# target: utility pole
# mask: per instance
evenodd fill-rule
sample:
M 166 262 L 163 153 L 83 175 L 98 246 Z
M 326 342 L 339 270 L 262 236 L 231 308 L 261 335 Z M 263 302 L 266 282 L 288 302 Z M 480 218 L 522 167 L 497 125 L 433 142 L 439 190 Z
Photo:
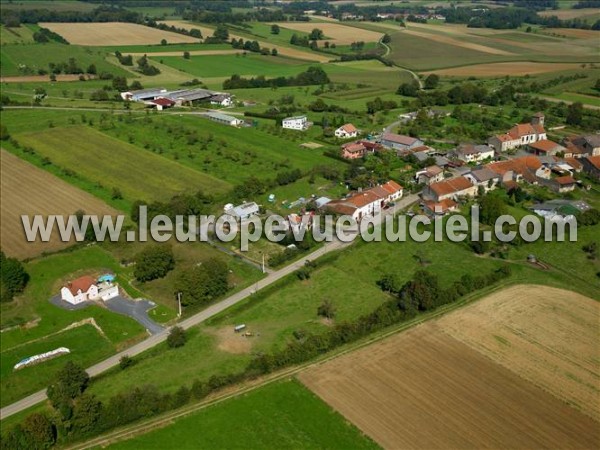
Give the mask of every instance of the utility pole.
M 181 298 L 181 292 L 179 292 L 177 293 L 178 305 L 178 317 L 181 317 L 182 313 Z
M 263 252 L 262 254 L 262 272 L 264 275 L 265 271 L 265 256 Z

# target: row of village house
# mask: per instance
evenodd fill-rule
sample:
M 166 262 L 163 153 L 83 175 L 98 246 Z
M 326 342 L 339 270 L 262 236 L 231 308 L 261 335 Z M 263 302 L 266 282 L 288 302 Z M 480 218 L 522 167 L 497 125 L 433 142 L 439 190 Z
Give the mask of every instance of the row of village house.
M 567 138 L 560 144 L 548 139 L 544 126 L 544 117 L 543 113 L 536 113 L 530 123 L 517 124 L 506 133 L 490 137 L 486 144 L 462 144 L 449 154 L 466 163 L 479 162 L 492 158 L 507 151 L 523 147 L 530 153 L 540 156 L 555 156 L 559 154 L 566 158 L 577 158 L 600 155 L 600 135 L 596 134 Z M 341 156 L 347 159 L 357 159 L 369 154 L 385 149 L 395 150 L 399 155 L 414 154 L 432 151 L 431 147 L 426 146 L 419 138 L 391 133 L 384 133 L 378 141 L 360 140 L 346 143 L 341 146 Z M 336 137 L 347 138 L 354 137 L 355 135 L 338 134 L 342 127 L 336 131 Z M 354 127 L 350 123 L 343 127 Z

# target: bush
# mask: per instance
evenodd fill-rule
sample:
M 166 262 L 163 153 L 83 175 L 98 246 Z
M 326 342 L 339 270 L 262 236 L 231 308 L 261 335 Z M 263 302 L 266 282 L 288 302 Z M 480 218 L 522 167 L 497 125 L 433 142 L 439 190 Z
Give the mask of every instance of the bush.
M 134 270 L 134 276 L 139 281 L 145 282 L 164 277 L 170 271 L 175 267 L 175 261 L 171 246 L 166 245 L 150 246 L 141 251 L 135 258 L 136 266 Z
M 187 337 L 184 329 L 178 326 L 176 326 L 171 329 L 167 338 L 167 343 L 170 348 L 176 348 L 184 346 L 187 340 Z
M 120 360 L 119 363 L 119 367 L 123 370 L 131 366 L 135 363 L 135 360 L 129 356 L 128 355 L 124 355 Z
M 7 302 L 12 300 L 14 296 L 22 292 L 25 288 L 29 280 L 29 276 L 20 262 L 14 258 L 6 258 L 5 254 L 0 250 L 0 302 Z

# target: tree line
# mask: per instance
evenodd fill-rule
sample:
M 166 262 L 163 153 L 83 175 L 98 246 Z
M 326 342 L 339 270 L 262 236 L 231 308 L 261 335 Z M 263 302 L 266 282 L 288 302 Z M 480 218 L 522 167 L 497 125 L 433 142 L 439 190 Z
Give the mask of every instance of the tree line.
M 223 89 L 261 88 L 268 87 L 302 86 L 311 85 L 329 84 L 330 80 L 327 74 L 322 68 L 312 66 L 305 71 L 295 76 L 287 77 L 267 78 L 263 76 L 248 78 L 244 78 L 237 74 L 228 79 L 223 82 Z

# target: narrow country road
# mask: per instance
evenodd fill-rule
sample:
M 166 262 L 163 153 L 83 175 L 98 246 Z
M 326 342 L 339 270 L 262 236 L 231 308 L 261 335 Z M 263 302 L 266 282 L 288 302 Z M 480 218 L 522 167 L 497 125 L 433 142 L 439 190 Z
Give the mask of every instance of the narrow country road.
M 328 253 L 342 248 L 351 245 L 353 241 L 346 243 L 334 239 L 313 252 L 305 256 L 299 260 L 283 268 L 268 274 L 265 278 L 182 321 L 177 324 L 186 330 L 203 322 L 251 296 L 259 290 L 272 284 L 304 266 L 306 260 L 314 260 Z M 143 341 L 100 362 L 86 369 L 87 373 L 92 377 L 96 376 L 109 369 L 118 365 L 121 358 L 126 355 L 133 357 L 165 341 L 168 335 L 168 329 L 163 332 L 153 335 Z M 39 391 L 1 409 L 0 414 L 0 420 L 22 411 L 41 402 L 46 399 L 46 389 Z M 393 214 L 405 208 L 418 200 L 418 194 L 410 194 L 397 201 L 394 207 L 385 211 L 385 215 Z M 378 216 L 375 221 L 376 225 L 382 222 L 382 216 Z

